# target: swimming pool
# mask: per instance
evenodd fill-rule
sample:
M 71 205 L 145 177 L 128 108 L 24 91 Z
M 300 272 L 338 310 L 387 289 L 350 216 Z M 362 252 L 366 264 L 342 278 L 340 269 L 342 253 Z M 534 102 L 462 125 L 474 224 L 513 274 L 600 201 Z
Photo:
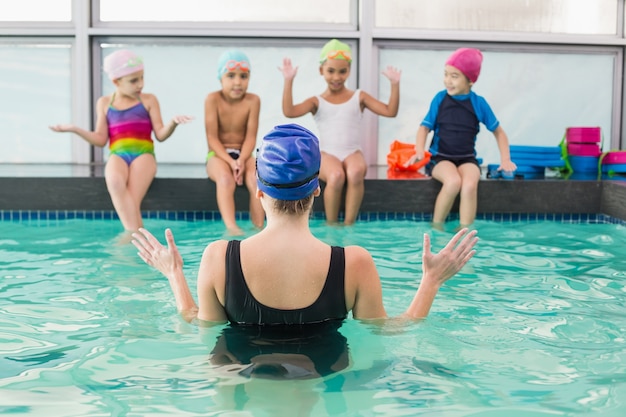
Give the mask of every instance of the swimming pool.
M 140 261 L 131 245 L 117 245 L 118 220 L 68 219 L 0 223 L 0 415 L 91 416 L 227 415 L 232 416 L 398 416 L 413 415 L 478 416 L 623 416 L 626 412 L 626 259 L 626 228 L 620 224 L 561 223 L 546 221 L 508 222 L 477 221 L 479 236 L 478 252 L 470 264 L 441 290 L 427 320 L 404 327 L 374 327 L 349 319 L 339 330 L 349 362 L 322 378 L 292 381 L 246 378 L 245 367 L 212 363 L 226 334 L 222 326 L 203 330 L 179 320 L 166 279 Z M 362 244 L 372 252 L 383 280 L 384 301 L 390 315 L 401 313 L 416 289 L 420 269 L 422 232 L 431 232 L 434 249 L 439 250 L 451 234 L 429 230 L 428 223 L 402 220 L 362 222 L 347 228 L 332 228 L 314 219 L 313 233 L 335 245 Z M 165 227 L 172 227 L 185 261 L 185 268 L 195 294 L 195 277 L 203 247 L 211 240 L 222 237 L 223 225 L 218 221 L 191 222 L 148 219 L 145 225 L 160 237 Z

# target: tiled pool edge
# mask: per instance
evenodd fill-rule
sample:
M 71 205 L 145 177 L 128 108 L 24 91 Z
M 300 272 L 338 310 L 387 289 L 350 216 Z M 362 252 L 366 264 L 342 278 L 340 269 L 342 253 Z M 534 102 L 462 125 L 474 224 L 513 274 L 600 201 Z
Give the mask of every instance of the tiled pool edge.
M 518 219 L 523 220 L 541 218 L 578 219 L 582 216 L 606 216 L 626 221 L 626 182 L 622 181 L 505 180 L 484 180 L 479 184 L 478 207 L 478 219 L 489 219 L 505 221 Z M 103 178 L 0 178 L 0 218 L 47 218 L 51 216 L 102 218 L 114 218 L 113 208 Z M 440 187 L 438 181 L 427 179 L 423 180 L 366 180 L 364 200 L 361 209 L 361 219 L 383 219 L 396 218 L 429 221 L 435 199 Z M 207 179 L 191 178 L 156 178 L 151 186 L 142 206 L 147 218 L 165 218 L 211 220 L 219 217 L 215 196 L 215 184 Z M 247 217 L 248 194 L 244 187 L 239 187 L 234 195 L 239 218 Z M 314 216 L 323 216 L 323 196 L 314 202 Z M 452 216 L 457 215 L 458 203 L 452 208 Z
M 626 225 L 626 220 L 613 217 L 604 214 L 574 213 L 557 214 L 553 213 L 481 213 L 477 215 L 477 220 L 483 220 L 499 222 L 529 222 L 552 221 L 564 223 L 606 223 Z M 117 219 L 116 211 L 110 210 L 0 210 L 0 221 L 11 222 L 37 222 L 70 220 L 74 219 L 103 220 Z M 213 211 L 146 211 L 142 212 L 144 219 L 151 219 L 194 222 L 213 221 L 221 219 L 219 212 Z M 421 222 L 429 222 L 432 217 L 432 213 L 398 212 L 368 212 L 359 214 L 359 221 L 378 221 L 403 220 Z M 244 221 L 249 219 L 248 212 L 236 212 L 237 220 Z M 325 220 L 324 212 L 316 212 L 312 214 L 312 219 L 319 220 Z M 449 220 L 458 220 L 458 214 L 452 214 Z

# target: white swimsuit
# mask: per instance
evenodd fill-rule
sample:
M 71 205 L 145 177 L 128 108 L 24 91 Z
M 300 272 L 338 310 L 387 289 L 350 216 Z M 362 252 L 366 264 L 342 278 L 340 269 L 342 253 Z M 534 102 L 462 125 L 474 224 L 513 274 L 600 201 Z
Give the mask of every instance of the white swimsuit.
M 335 156 L 342 161 L 354 152 L 361 150 L 361 126 L 362 112 L 360 106 L 360 90 L 356 90 L 352 96 L 347 102 L 339 104 L 333 104 L 318 96 L 318 109 L 314 116 L 319 133 L 320 150 L 327 153 Z

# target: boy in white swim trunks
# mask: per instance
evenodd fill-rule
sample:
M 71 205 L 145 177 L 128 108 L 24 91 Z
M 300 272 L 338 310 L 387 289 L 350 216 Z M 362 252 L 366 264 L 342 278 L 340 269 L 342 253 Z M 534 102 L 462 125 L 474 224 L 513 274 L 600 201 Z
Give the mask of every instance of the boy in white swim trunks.
M 300 103 L 294 105 L 292 92 L 293 80 L 297 72 L 297 67 L 293 67 L 290 59 L 285 58 L 280 69 L 285 79 L 283 95 L 283 112 L 286 117 L 295 118 L 311 113 L 315 119 L 319 132 L 320 148 L 322 152 L 320 179 L 325 183 L 324 196 L 324 204 L 327 223 L 338 223 L 343 190 L 346 186 L 344 225 L 353 224 L 357 218 L 364 193 L 364 182 L 367 165 L 361 149 L 361 121 L 363 110 L 367 108 L 375 114 L 388 117 L 396 117 L 399 105 L 399 81 L 402 72 L 390 66 L 382 73 L 391 81 L 391 91 L 389 101 L 386 105 L 362 90 L 349 90 L 345 84 L 350 74 L 352 58 L 350 46 L 333 38 L 323 47 L 320 57 L 320 72 L 327 84 L 326 90 L 320 95 L 311 97 Z

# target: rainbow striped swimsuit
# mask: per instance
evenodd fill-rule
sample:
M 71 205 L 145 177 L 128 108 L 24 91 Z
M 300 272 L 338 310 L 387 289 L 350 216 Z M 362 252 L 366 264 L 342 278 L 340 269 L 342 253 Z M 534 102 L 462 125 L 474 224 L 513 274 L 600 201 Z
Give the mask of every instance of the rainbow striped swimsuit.
M 154 154 L 154 145 L 151 137 L 152 133 L 152 126 L 149 114 L 141 102 L 134 106 L 124 110 L 118 110 L 110 106 L 107 112 L 107 119 L 109 131 L 109 147 L 111 155 L 119 155 L 129 166 L 134 159 L 143 154 L 147 153 Z

